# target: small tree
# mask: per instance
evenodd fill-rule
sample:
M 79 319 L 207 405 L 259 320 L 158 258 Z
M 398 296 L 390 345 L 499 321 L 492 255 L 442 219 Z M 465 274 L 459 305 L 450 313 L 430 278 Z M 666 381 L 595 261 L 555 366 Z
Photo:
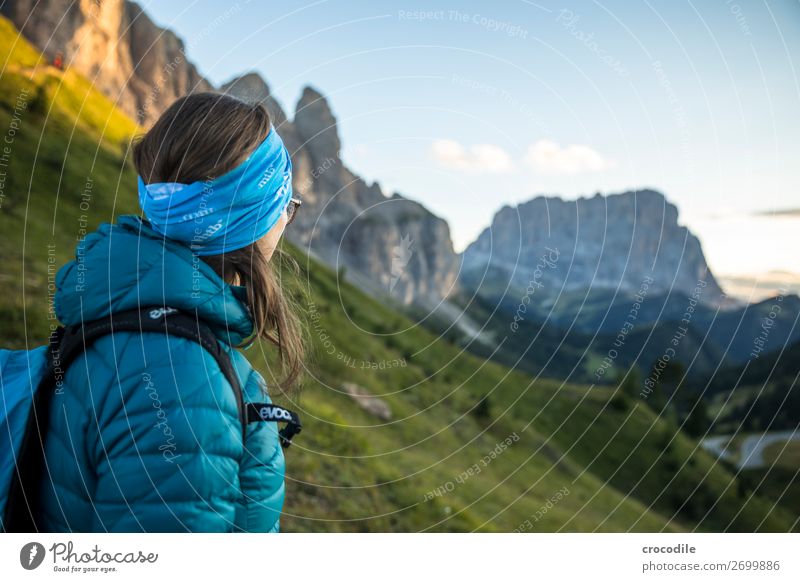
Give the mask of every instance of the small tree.
M 692 403 L 683 426 L 685 431 L 690 435 L 694 437 L 700 437 L 705 435 L 710 425 L 708 408 L 705 400 L 700 393 L 695 393 L 692 398 Z
M 619 388 L 619 392 L 625 396 L 634 400 L 640 398 L 641 388 L 642 388 L 640 371 L 636 366 L 632 366 L 623 374 L 622 372 L 618 377 L 617 381 Z
M 648 399 L 648 404 L 655 412 L 664 413 L 666 408 L 670 408 L 670 412 L 674 413 L 678 409 L 679 404 L 676 400 L 676 394 L 682 382 L 685 375 L 685 367 L 680 361 L 674 360 L 669 360 L 663 367 L 659 367 L 656 361 L 651 370 L 649 377 L 653 382 L 652 392 Z
M 27 104 L 27 109 L 29 113 L 39 116 L 47 114 L 48 104 L 48 99 L 46 89 L 44 86 L 37 86 L 34 94 Z
M 472 411 L 473 415 L 480 420 L 487 420 L 491 418 L 491 404 L 489 399 L 489 395 L 485 395 L 478 403 Z

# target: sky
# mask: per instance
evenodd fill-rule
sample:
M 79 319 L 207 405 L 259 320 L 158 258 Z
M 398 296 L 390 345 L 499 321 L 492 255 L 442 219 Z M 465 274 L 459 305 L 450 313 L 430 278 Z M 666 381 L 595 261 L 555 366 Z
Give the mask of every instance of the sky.
M 174 30 L 186 43 L 188 57 L 215 86 L 252 69 L 260 73 L 291 118 L 303 87 L 310 84 L 326 96 L 337 119 L 345 164 L 369 181 L 378 181 L 386 194 L 396 191 L 421 203 L 449 222 L 456 250 L 462 250 L 487 226 L 498 209 L 544 194 L 570 199 L 642 188 L 658 189 L 680 209 L 680 221 L 700 237 L 710 267 L 722 279 L 800 282 L 797 250 L 800 244 L 800 0 L 762 2 L 741 0 L 609 2 L 400 2 L 317 0 L 288 3 L 147 0 L 140 2 L 156 23 Z

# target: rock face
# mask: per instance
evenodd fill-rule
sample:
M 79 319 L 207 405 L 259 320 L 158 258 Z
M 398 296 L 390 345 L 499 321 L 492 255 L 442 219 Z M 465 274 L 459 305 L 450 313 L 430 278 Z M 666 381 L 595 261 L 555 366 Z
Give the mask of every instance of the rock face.
M 346 393 L 355 401 L 357 405 L 370 414 L 384 421 L 388 421 L 392 419 L 392 412 L 388 403 L 383 399 L 372 395 L 364 388 L 354 383 L 346 382 L 342 384 L 342 390 Z
M 653 280 L 648 286 L 648 293 L 680 292 L 690 296 L 701 279 L 705 283 L 700 300 L 709 304 L 717 304 L 723 300 L 722 292 L 706 263 L 699 240 L 686 228 L 678 224 L 678 209 L 660 193 L 649 189 L 568 201 L 555 197 L 538 197 L 514 208 L 506 206 L 495 215 L 492 224 L 465 250 L 462 277 L 463 286 L 474 290 L 485 287 L 496 295 L 510 282 L 514 295 L 532 286 L 538 296 L 554 296 L 574 290 L 599 289 L 619 289 L 621 293 L 636 293 L 648 277 Z
M 344 267 L 347 279 L 377 294 L 387 295 L 405 304 L 421 300 L 437 300 L 448 295 L 456 283 L 460 261 L 453 248 L 447 223 L 420 205 L 396 193 L 387 198 L 376 183 L 368 184 L 343 165 L 339 154 L 341 145 L 335 118 L 326 99 L 316 90 L 306 86 L 297 105 L 293 121 L 289 122 L 284 112 L 271 96 L 268 86 L 258 75 L 252 73 L 225 84 L 221 89 L 242 99 L 264 103 L 273 117 L 273 121 L 292 156 L 294 169 L 293 188 L 303 200 L 303 206 L 287 235 L 294 242 L 337 269 Z
M 0 5 L 0 12 L 14 23 L 20 31 L 50 59 L 61 53 L 66 66 L 72 67 L 87 77 L 128 115 L 144 126 L 151 124 L 176 98 L 192 91 L 206 91 L 214 89 L 187 59 L 183 42 L 174 34 L 155 25 L 136 3 L 123 0 L 7 0 Z
M 235 78 L 221 86 L 219 92 L 227 93 L 249 102 L 264 104 L 269 112 L 273 125 L 283 130 L 283 125 L 287 123 L 287 118 L 282 108 L 272 97 L 269 87 L 262 77 L 257 72 L 251 72 Z M 282 135 L 283 140 L 287 139 Z

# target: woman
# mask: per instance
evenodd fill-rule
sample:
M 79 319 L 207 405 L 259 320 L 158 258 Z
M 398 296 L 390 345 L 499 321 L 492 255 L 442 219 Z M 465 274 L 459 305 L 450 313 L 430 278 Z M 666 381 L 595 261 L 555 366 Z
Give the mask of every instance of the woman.
M 292 198 L 290 157 L 262 105 L 252 106 L 226 95 L 199 92 L 176 101 L 133 148 L 134 161 L 139 175 L 139 199 L 144 217 L 123 216 L 113 225 L 105 224 L 78 244 L 75 259 L 58 272 L 55 311 L 62 324 L 74 325 L 141 307 L 173 308 L 196 316 L 211 329 L 232 362 L 247 402 L 268 402 L 264 380 L 235 348 L 260 337 L 275 343 L 284 372 L 283 389 L 295 384 L 302 366 L 303 348 L 297 320 L 269 266 L 270 259 L 299 202 Z M 52 404 L 45 452 L 48 476 L 40 498 L 40 531 L 277 531 L 284 497 L 284 459 L 275 423 L 257 422 L 241 426 L 237 398 L 215 359 L 195 341 L 161 333 L 119 332 L 100 338 L 69 366 Z

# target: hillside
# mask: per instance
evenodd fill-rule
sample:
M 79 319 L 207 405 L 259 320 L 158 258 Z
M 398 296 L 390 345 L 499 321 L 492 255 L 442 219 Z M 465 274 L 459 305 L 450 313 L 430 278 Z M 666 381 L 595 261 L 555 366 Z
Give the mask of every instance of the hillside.
M 519 296 L 488 297 L 480 293 L 473 296 L 461 292 L 450 298 L 493 342 L 472 342 L 452 328 L 448 331 L 449 336 L 465 345 L 476 354 L 550 378 L 569 378 L 574 381 L 606 383 L 635 364 L 646 375 L 674 338 L 678 338 L 672 358 L 681 363 L 692 383 L 702 387 L 713 377 L 713 385 L 707 394 L 718 392 L 721 385 L 732 386 L 736 370 L 749 360 L 758 370 L 765 367 L 764 361 L 800 339 L 800 297 L 793 295 L 772 298 L 735 309 L 721 310 L 703 305 L 680 293 L 642 295 L 638 297 L 602 288 L 561 293 L 558 298 L 534 297 L 521 313 Z M 430 323 L 443 332 L 451 327 L 451 321 L 433 319 Z M 689 325 L 681 323 L 690 308 Z M 754 356 L 755 348 L 760 348 L 760 359 Z M 514 339 L 496 346 L 505 337 Z M 615 355 L 604 363 L 609 354 Z
M 797 516 L 741 489 L 733 473 L 716 462 L 693 441 L 631 397 L 611 388 L 588 390 L 582 386 L 538 379 L 467 353 L 369 297 L 289 244 L 285 249 L 300 262 L 304 273 L 291 286 L 301 304 L 315 352 L 301 398 L 277 395 L 303 415 L 305 429 L 287 454 L 287 499 L 284 531 L 511 531 L 530 518 L 536 531 L 679 531 L 683 530 L 786 531 L 796 526 Z M 18 38 L 8 22 L 0 18 L 0 130 L 16 126 L 0 210 L 0 250 L 6 259 L 0 268 L 0 317 L 4 318 L 2 346 L 29 347 L 44 342 L 49 332 L 48 288 L 58 267 L 71 257 L 77 236 L 120 214 L 136 211 L 134 172 L 126 158 L 127 144 L 138 127 L 76 73 L 38 66 L 36 51 Z M 392 417 L 378 417 L 357 405 L 342 387 L 346 380 L 381 398 Z M 265 375 L 274 355 L 267 345 L 258 344 L 246 354 Z
M 714 413 L 717 417 L 714 428 L 715 432 L 724 433 L 759 431 L 797 430 L 800 416 L 800 387 L 798 387 L 800 354 L 800 341 L 781 350 L 776 350 L 740 366 L 730 366 L 723 369 L 706 383 L 707 393 L 711 398 Z
M 126 186 L 125 196 L 117 196 L 120 185 L 133 183 L 135 174 L 126 159 L 129 140 L 138 127 L 115 107 L 111 101 L 93 88 L 86 78 L 70 70 L 62 72 L 48 65 L 37 51 L 20 37 L 7 19 L 0 18 L 0 59 L 1 67 L 0 128 L 10 142 L 3 169 L 5 173 L 0 201 L 0 223 L 3 235 L 0 239 L 0 251 L 5 259 L 0 277 L 0 317 L 4 323 L 4 344 L 22 348 L 27 340 L 37 342 L 48 329 L 48 323 L 40 317 L 40 307 L 48 302 L 48 285 L 56 259 L 63 260 L 73 249 L 78 236 L 89 226 L 111 218 L 115 212 L 135 210 L 135 200 Z M 30 309 L 35 314 L 28 319 Z
M 69 66 L 87 77 L 129 117 L 144 125 L 150 125 L 177 97 L 193 90 L 202 91 L 213 90 L 212 86 L 186 58 L 184 42 L 170 30 L 157 26 L 137 3 L 126 0 L 110 0 L 75 2 L 71 0 L 5 0 L 0 5 L 0 13 L 11 21 L 33 45 L 42 49 L 50 62 L 59 54 Z M 207 30 L 196 37 L 195 41 L 200 41 L 211 32 Z

